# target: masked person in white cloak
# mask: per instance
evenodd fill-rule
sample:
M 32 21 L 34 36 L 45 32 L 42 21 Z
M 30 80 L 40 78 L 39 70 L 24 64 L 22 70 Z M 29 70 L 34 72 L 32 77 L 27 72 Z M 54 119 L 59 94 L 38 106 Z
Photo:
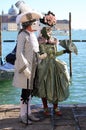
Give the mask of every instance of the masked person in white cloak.
M 27 122 L 27 103 L 28 105 L 28 124 L 32 124 L 32 121 L 39 121 L 39 118 L 35 117 L 31 112 L 30 106 L 31 96 L 31 92 L 33 89 L 33 82 L 35 74 L 35 71 L 37 63 L 37 54 L 39 51 L 39 45 L 36 37 L 34 31 L 36 31 L 38 30 L 40 25 L 39 26 L 39 21 L 37 21 L 38 18 L 39 20 L 41 16 L 38 12 L 34 11 L 28 7 L 27 6 L 23 1 L 19 1 L 16 3 L 16 7 L 17 5 L 20 11 L 20 14 L 17 16 L 16 21 L 17 24 L 21 24 L 22 28 L 19 32 L 17 39 L 17 49 L 16 53 L 15 70 L 13 82 L 13 86 L 21 88 L 22 90 L 20 102 L 20 121 L 26 124 Z M 28 90 L 27 87 L 27 81 L 29 81 L 28 84 Z M 43 55 L 39 56 L 42 57 L 42 56 Z

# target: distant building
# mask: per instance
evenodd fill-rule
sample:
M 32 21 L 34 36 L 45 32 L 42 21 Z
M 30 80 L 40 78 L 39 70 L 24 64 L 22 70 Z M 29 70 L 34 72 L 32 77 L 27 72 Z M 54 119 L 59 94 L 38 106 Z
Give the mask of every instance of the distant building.
M 55 27 L 56 30 L 61 30 L 68 31 L 69 29 L 69 21 L 67 20 L 57 20 L 57 23 Z
M 13 4 L 9 10 L 8 9 L 8 14 L 11 15 L 17 15 L 17 11 L 14 7 Z
M 2 11 L 2 15 L 0 16 L 2 20 L 2 31 L 6 30 L 7 31 L 16 31 L 18 28 L 16 22 L 17 11 L 16 10 L 13 5 L 12 5 L 10 9 L 8 10 L 8 14 L 4 14 L 4 11 Z
M 2 31 L 6 30 L 7 31 L 17 31 L 18 29 L 18 27 L 16 23 L 17 10 L 15 9 L 13 5 L 12 5 L 10 9 L 8 10 L 8 14 L 4 14 L 4 11 L 2 11 L 2 14 L 0 16 L 2 20 Z M 57 30 L 62 30 L 66 31 L 69 30 L 69 21 L 67 20 L 57 20 L 57 23 L 54 28 Z

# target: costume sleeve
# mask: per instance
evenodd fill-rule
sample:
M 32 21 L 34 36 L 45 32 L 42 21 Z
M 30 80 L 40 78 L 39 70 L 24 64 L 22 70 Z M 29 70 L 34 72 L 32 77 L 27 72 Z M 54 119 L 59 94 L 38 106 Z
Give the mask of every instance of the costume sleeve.
M 44 44 L 40 44 L 39 47 L 40 52 L 39 53 L 41 54 L 46 53 Z
M 16 57 L 17 61 L 20 61 L 18 62 L 19 66 L 18 64 L 19 69 L 18 67 L 20 74 L 23 70 L 24 72 L 24 68 L 25 70 L 28 65 L 28 62 L 24 55 L 24 50 L 25 52 L 24 48 L 25 50 L 25 39 L 26 41 L 25 36 L 23 32 L 19 34 L 18 37 L 17 50 Z
M 64 50 L 60 50 L 62 51 L 57 51 L 56 54 L 56 56 L 60 56 L 60 55 L 64 54 Z

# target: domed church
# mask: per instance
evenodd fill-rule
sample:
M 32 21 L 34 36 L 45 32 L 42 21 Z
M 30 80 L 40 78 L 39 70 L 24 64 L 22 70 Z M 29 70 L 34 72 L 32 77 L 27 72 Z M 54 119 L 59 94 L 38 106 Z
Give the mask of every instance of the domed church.
M 0 15 L 1 19 L 2 27 L 2 31 L 17 31 L 18 29 L 16 22 L 17 11 L 12 4 L 11 7 L 8 11 L 8 14 L 5 14 L 4 11 L 2 11 L 2 15 Z
M 11 15 L 17 15 L 17 11 L 14 7 L 13 4 L 9 10 L 8 9 L 8 14 Z

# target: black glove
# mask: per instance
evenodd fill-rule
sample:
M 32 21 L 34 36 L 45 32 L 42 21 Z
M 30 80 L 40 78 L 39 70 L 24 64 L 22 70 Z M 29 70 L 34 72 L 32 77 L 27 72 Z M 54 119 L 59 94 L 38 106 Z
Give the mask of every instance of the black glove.
M 69 50 L 63 50 L 64 53 L 71 53 L 71 51 Z
M 27 101 L 29 101 L 29 96 L 32 95 L 32 90 L 28 89 L 29 90 L 25 89 L 22 89 L 21 97 L 21 101 L 24 101 L 22 102 L 27 104 Z

